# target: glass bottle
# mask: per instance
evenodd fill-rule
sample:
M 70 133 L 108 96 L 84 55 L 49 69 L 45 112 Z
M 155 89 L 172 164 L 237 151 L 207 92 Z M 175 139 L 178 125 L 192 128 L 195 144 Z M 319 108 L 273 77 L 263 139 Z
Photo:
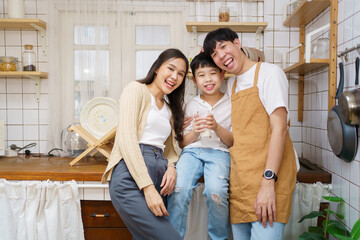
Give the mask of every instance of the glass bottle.
M 229 7 L 228 7 L 226 2 L 222 3 L 220 8 L 219 9 L 219 22 L 228 22 L 229 20 L 230 15 L 230 11 Z
M 33 46 L 31 45 L 25 45 L 25 50 L 23 53 L 23 71 L 36 71 L 36 65 L 35 67 L 36 61 L 36 56 L 34 51 L 33 50 Z

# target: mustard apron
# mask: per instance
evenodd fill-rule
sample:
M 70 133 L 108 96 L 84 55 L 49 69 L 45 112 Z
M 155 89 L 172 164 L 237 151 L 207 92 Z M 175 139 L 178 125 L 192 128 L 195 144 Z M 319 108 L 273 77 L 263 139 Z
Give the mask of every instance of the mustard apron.
M 259 91 L 257 87 L 258 77 L 261 62 L 258 62 L 256 68 L 253 87 L 235 93 L 235 89 L 237 82 L 237 78 L 233 84 L 231 97 L 232 107 L 231 113 L 232 123 L 232 130 L 234 137 L 234 145 L 229 149 L 231 157 L 230 188 L 229 196 L 230 216 L 231 223 L 243 223 L 257 221 L 255 213 L 255 200 L 258 193 L 265 168 L 269 145 L 271 134 L 270 119 L 259 97 Z M 276 222 L 287 223 L 291 213 L 291 207 L 297 172 L 295 156 L 292 143 L 288 132 L 280 168 L 277 174 L 279 180 L 275 183 L 276 203 Z

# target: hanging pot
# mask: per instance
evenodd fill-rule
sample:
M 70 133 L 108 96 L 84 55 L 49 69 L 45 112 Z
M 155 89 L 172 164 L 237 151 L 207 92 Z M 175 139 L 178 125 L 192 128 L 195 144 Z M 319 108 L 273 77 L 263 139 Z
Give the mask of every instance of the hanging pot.
M 341 119 L 339 111 L 339 106 L 335 105 L 329 112 L 327 122 L 327 133 L 329 142 L 332 150 L 336 156 L 348 162 L 352 161 L 355 157 L 357 151 L 358 145 L 358 140 L 357 127 L 352 126 L 350 125 L 346 125 Z M 339 65 L 340 73 L 340 80 L 338 88 L 336 94 L 335 99 L 338 99 L 343 90 L 344 84 L 344 67 L 342 61 Z
M 340 114 L 342 121 L 346 124 L 354 125 L 356 124 L 360 124 L 360 89 L 358 88 L 355 89 L 351 91 L 347 91 L 342 93 L 339 98 L 339 108 Z M 359 83 L 359 65 L 360 61 L 359 57 L 357 57 L 355 63 L 356 74 L 355 81 L 355 85 L 356 87 Z

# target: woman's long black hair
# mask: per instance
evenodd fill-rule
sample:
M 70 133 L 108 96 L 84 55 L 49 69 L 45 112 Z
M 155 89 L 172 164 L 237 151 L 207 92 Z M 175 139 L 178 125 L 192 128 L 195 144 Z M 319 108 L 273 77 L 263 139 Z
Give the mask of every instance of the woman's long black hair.
M 180 50 L 171 48 L 173 49 L 168 49 L 162 52 L 155 62 L 154 62 L 149 71 L 147 75 L 144 79 L 138 81 L 147 85 L 152 83 L 154 80 L 156 75 L 155 71 L 159 69 L 162 64 L 171 59 L 180 58 L 184 60 L 186 64 L 186 69 L 184 78 L 180 86 L 173 91 L 167 95 L 172 114 L 174 120 L 174 124 L 175 136 L 176 140 L 181 141 L 183 137 L 182 133 L 183 129 L 182 127 L 184 119 L 184 109 L 183 109 L 185 89 L 185 81 L 186 75 L 188 71 L 189 65 L 188 61 L 186 57 Z

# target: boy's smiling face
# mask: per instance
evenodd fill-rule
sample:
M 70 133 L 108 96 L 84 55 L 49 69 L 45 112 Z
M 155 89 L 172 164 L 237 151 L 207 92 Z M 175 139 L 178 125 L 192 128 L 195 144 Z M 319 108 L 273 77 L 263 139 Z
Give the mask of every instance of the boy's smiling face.
M 220 92 L 220 85 L 224 78 L 224 71 L 220 72 L 220 69 L 213 67 L 199 67 L 199 68 L 195 70 L 195 78 L 197 79 L 193 79 L 194 82 L 204 95 L 211 95 L 216 94 Z

